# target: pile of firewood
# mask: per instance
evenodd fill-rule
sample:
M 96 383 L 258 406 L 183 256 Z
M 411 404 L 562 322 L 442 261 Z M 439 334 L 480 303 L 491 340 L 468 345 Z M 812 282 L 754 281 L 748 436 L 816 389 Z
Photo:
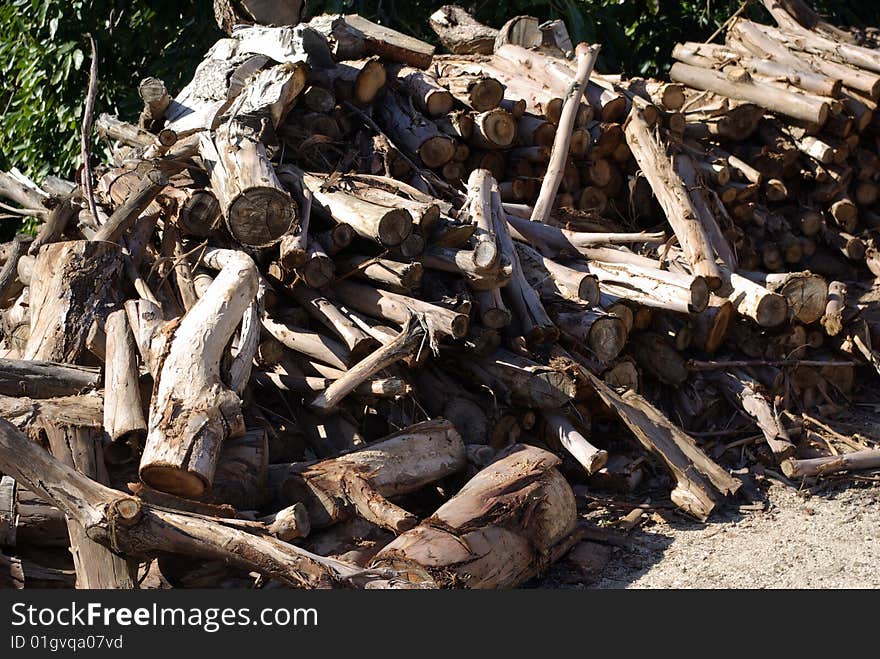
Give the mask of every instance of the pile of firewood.
M 3 247 L 0 293 L 4 353 L 0 365 L 0 583 L 70 587 L 69 546 L 79 587 L 254 585 L 393 587 L 511 587 L 533 577 L 589 533 L 573 493 L 664 491 L 681 511 L 705 521 L 719 504 L 768 475 L 783 480 L 880 467 L 878 440 L 849 406 L 868 399 L 856 377 L 875 379 L 880 360 L 871 338 L 877 307 L 871 296 L 876 254 L 880 55 L 793 1 L 765 0 L 779 27 L 732 20 L 724 44 L 680 44 L 669 83 L 595 73 L 598 46 L 573 45 L 563 24 L 519 16 L 495 31 L 451 5 L 433 14 L 430 24 L 449 53 L 356 16 L 242 15 L 218 1 L 218 19 L 231 35 L 213 45 L 187 85 L 174 96 L 154 77 L 139 84 L 144 109 L 136 124 L 100 114 L 94 126 L 112 152 L 112 163 L 74 184 L 50 176 L 38 186 L 16 171 L 0 176 L 5 211 L 42 219 L 37 238 L 21 236 Z

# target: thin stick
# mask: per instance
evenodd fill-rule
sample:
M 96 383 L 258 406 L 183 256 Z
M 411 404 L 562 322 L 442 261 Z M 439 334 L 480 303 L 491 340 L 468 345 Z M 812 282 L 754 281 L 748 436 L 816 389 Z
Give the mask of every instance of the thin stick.
M 16 215 L 40 217 L 47 215 L 49 211 L 41 209 L 37 209 L 19 208 L 7 205 L 7 204 L 0 202 L 0 208 Z
M 787 360 L 741 360 L 719 361 L 710 361 L 688 360 L 686 365 L 689 370 L 698 371 L 705 371 L 719 369 L 741 367 L 768 366 L 799 366 L 822 367 L 850 367 L 863 365 L 858 362 L 846 361 L 803 360 L 789 359 Z
M 704 43 L 708 44 L 714 40 L 719 34 L 736 20 L 751 3 L 751 0 L 744 0 L 738 10 L 735 12 L 723 23 L 716 30 Z
M 531 221 L 546 223 L 562 179 L 569 150 L 574 122 L 586 87 L 600 50 L 600 46 L 582 43 L 577 46 L 577 69 L 575 77 L 568 89 L 555 136 L 550 159 L 541 187 L 539 195 L 530 217 Z
M 97 94 L 98 77 L 96 44 L 90 33 L 88 36 L 91 48 L 91 60 L 88 91 L 84 106 L 83 119 L 81 130 L 81 157 L 83 164 L 82 182 L 89 205 L 89 210 L 92 217 L 97 221 L 98 215 L 92 185 L 92 173 L 89 152 L 89 140 L 92 128 L 94 108 Z

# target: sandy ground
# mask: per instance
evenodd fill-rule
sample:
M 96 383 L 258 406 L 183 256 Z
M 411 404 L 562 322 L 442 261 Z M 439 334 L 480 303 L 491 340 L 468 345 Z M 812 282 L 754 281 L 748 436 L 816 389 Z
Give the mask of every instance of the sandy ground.
M 546 576 L 557 587 L 628 588 L 879 588 L 880 581 L 880 486 L 833 487 L 815 495 L 774 484 L 768 491 L 764 510 L 732 510 L 707 525 L 672 519 L 672 523 L 648 520 L 639 528 L 622 537 L 624 546 L 609 547 L 605 544 L 585 543 Z

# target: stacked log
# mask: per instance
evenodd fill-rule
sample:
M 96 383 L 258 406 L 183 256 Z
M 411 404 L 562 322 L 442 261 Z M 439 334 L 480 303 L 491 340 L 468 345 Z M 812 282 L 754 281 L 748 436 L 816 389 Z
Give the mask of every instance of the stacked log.
M 0 493 L 0 543 L 16 552 L 22 544 L 73 547 L 77 584 L 132 587 L 127 569 L 157 554 L 223 562 L 291 587 L 512 587 L 537 574 L 579 538 L 571 484 L 635 491 L 645 475 L 681 511 L 703 521 L 739 491 L 743 449 L 753 464 L 797 478 L 876 466 L 876 441 L 833 429 L 853 395 L 856 373 L 877 376 L 876 299 L 860 293 L 879 270 L 874 244 L 877 164 L 873 55 L 857 44 L 831 49 L 828 29 L 760 26 L 737 18 L 723 44 L 680 44 L 669 83 L 596 73 L 598 46 L 572 45 L 563 24 L 519 17 L 495 31 L 453 6 L 434 13 L 430 22 L 451 54 L 355 15 L 327 15 L 293 26 L 236 25 L 208 53 L 189 84 L 172 98 L 155 78 L 141 84 L 145 107 L 137 126 L 103 114 L 98 132 L 112 144 L 113 162 L 98 170 L 93 213 L 84 187 L 49 179 L 38 185 L 15 172 L 0 175 L 0 196 L 45 221 L 33 243 L 20 237 L 0 250 L 3 340 L 0 373 Z M 158 567 L 179 582 L 179 571 L 169 559 Z

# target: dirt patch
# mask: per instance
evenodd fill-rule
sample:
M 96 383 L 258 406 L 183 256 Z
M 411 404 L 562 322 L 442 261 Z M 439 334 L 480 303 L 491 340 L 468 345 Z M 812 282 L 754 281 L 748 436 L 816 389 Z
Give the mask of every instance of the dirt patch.
M 576 553 L 573 560 L 564 561 L 551 571 L 543 585 L 557 587 L 628 588 L 880 588 L 880 486 L 852 486 L 848 488 L 832 488 L 815 495 L 774 484 L 769 488 L 764 511 L 732 510 L 709 524 L 649 521 L 623 538 L 625 545 L 601 550 L 607 561 L 580 562 Z M 580 557 L 588 551 L 581 547 Z

